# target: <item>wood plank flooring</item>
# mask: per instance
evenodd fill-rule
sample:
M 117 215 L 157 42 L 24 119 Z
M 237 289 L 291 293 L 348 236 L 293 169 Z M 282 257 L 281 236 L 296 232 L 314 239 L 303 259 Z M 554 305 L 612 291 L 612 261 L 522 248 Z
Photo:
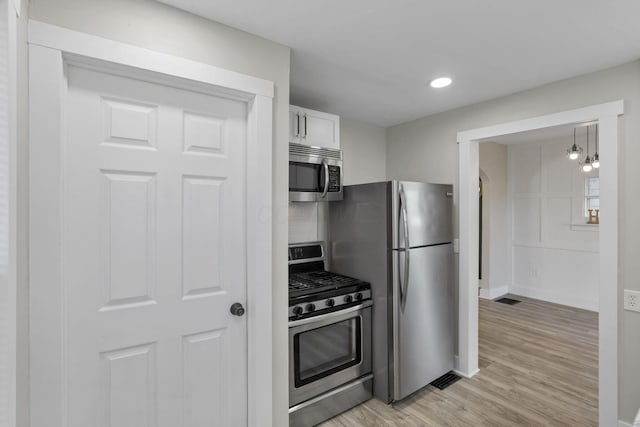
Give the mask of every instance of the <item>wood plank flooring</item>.
M 470 379 L 463 379 L 442 391 L 429 386 L 392 407 L 373 399 L 320 425 L 324 427 L 400 427 L 477 426 L 498 427 L 529 426 L 597 426 L 598 414 L 598 317 L 597 313 L 511 295 L 522 302 L 512 306 L 481 299 L 479 331 L 480 373 Z

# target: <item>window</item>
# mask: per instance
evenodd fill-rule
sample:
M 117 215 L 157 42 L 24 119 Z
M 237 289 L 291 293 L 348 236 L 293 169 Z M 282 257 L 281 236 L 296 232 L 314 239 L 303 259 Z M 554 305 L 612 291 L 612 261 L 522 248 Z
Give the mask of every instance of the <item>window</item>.
M 600 184 L 599 177 L 587 177 L 585 180 L 585 205 L 584 216 L 588 218 L 588 209 L 600 209 L 600 200 L 599 196 Z

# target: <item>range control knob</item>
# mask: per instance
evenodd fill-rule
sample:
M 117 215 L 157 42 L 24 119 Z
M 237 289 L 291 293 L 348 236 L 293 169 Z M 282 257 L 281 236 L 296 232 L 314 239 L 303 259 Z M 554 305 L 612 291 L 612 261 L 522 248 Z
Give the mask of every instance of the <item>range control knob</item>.
M 301 315 L 303 312 L 303 308 L 299 306 L 297 306 L 293 308 L 293 314 L 296 315 Z
M 352 295 L 346 295 L 344 298 L 345 303 L 350 303 L 354 300 L 353 299 Z
M 306 311 L 309 312 L 313 312 L 315 309 L 315 304 L 314 304 L 311 303 L 306 305 Z
M 331 299 L 326 300 L 326 306 L 329 307 L 333 307 L 335 304 L 335 302 L 333 298 L 329 298 Z
M 364 298 L 363 297 L 362 293 L 359 292 L 355 294 L 355 299 L 356 301 L 360 301 Z

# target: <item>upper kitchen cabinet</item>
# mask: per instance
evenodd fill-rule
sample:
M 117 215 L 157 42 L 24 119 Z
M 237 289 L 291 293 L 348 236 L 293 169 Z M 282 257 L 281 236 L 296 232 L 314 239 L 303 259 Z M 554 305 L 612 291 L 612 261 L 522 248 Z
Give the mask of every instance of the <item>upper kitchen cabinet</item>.
M 339 116 L 327 113 L 312 110 L 296 106 L 290 105 L 289 122 L 290 134 L 289 141 L 293 143 L 303 144 L 312 146 L 336 149 L 340 149 L 340 135 Z

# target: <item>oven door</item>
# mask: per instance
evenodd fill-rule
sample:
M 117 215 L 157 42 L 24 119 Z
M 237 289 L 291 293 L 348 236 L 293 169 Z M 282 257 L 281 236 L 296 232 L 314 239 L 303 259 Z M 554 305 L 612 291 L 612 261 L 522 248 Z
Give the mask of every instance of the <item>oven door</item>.
M 289 406 L 293 406 L 358 378 L 371 372 L 371 300 L 362 304 L 342 310 L 305 319 L 289 322 Z

